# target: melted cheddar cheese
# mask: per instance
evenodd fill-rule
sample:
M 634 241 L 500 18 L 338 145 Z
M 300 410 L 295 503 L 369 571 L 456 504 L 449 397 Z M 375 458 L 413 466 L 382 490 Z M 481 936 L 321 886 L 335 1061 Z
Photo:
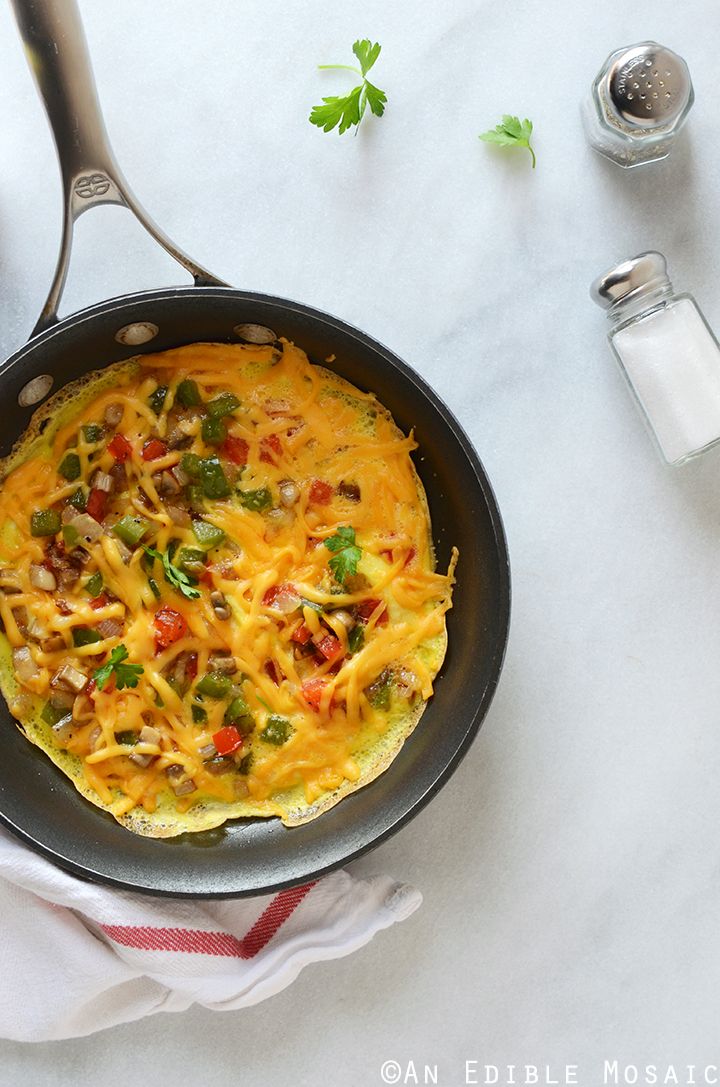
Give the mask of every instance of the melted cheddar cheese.
M 411 460 L 416 440 L 403 434 L 373 395 L 356 389 L 285 341 L 272 346 L 194 344 L 100 371 L 45 410 L 8 462 L 0 493 L 0 611 L 4 632 L 0 682 L 15 716 L 88 798 L 137 832 L 162 836 L 219 824 L 233 815 L 279 815 L 289 824 L 310 819 L 385 768 L 422 712 L 444 655 L 455 557 L 447 574 L 436 573 L 425 496 Z

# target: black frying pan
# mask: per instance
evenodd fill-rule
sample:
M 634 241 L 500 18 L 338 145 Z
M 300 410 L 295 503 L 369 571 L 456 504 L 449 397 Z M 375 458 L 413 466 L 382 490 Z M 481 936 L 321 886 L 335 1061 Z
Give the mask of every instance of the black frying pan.
M 294 341 L 317 361 L 335 354 L 337 372 L 357 386 L 375 392 L 405 431 L 413 426 L 420 446 L 415 462 L 428 496 L 439 568 L 446 567 L 453 544 L 461 549 L 453 607 L 448 617 L 449 651 L 431 701 L 420 723 L 386 773 L 311 823 L 289 830 L 277 820 L 237 820 L 216 831 L 156 841 L 134 835 L 81 797 L 67 778 L 21 735 L 3 703 L 0 711 L 2 758 L 0 777 L 0 821 L 33 848 L 79 876 L 138 891 L 178 896 L 232 896 L 267 892 L 307 881 L 342 864 L 383 841 L 419 811 L 447 781 L 471 743 L 487 711 L 500 675 L 509 622 L 509 566 L 503 527 L 491 487 L 473 447 L 450 411 L 412 369 L 367 335 L 330 316 L 297 303 L 229 288 L 190 260 L 148 219 L 128 188 L 110 149 L 99 109 L 75 0 L 13 0 L 17 20 L 55 135 L 63 175 L 65 211 L 61 252 L 52 288 L 32 339 L 0 368 L 0 399 L 4 407 L 0 452 L 4 457 L 28 424 L 33 408 L 48 394 L 90 370 L 137 354 L 199 341 L 237 342 L 251 323 Z M 126 205 L 152 234 L 194 276 L 195 286 L 137 293 L 98 304 L 58 322 L 57 311 L 69 259 L 73 222 L 84 210 L 103 202 Z

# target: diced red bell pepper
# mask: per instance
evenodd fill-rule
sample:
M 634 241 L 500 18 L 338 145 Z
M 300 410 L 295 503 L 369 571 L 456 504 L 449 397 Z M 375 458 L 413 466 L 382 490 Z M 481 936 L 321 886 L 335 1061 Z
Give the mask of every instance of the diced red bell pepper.
M 224 756 L 232 754 L 240 749 L 243 744 L 243 737 L 239 732 L 235 726 L 230 725 L 222 728 L 211 737 L 219 756 Z
M 236 465 L 247 465 L 249 450 L 248 442 L 244 439 L 228 434 L 220 449 L 224 456 Z
M 319 505 L 326 505 L 330 502 L 333 495 L 333 488 L 326 482 L 315 478 L 312 483 L 309 490 L 309 502 Z
M 86 505 L 86 513 L 98 522 L 102 522 L 105 515 L 108 495 L 107 493 L 97 488 L 91 488 Z
M 185 636 L 188 631 L 188 625 L 182 614 L 167 606 L 163 606 L 155 615 L 154 620 L 156 652 L 166 648 Z
M 90 601 L 91 609 L 98 610 L 110 603 L 110 597 L 104 592 L 99 595 Z
M 185 669 L 186 676 L 191 679 L 196 679 L 198 672 L 198 653 L 193 652 L 188 657 Z
M 325 660 L 330 661 L 334 661 L 343 655 L 342 643 L 333 635 L 327 634 L 316 643 L 316 648 Z
M 312 636 L 312 632 L 303 621 L 295 630 L 291 636 L 292 641 L 304 646 L 309 642 Z
M 87 684 L 85 688 L 83 693 L 88 696 L 92 695 L 92 694 L 96 689 L 96 680 L 92 677 Z
M 265 592 L 262 602 L 264 607 L 275 608 L 287 615 L 296 609 L 300 602 L 300 596 L 295 586 L 290 583 L 282 583 L 272 586 Z
M 356 607 L 358 618 L 364 623 L 368 622 L 378 607 L 383 606 L 383 610 L 376 620 L 376 625 L 386 625 L 388 621 L 388 614 L 387 609 L 381 600 L 372 598 L 361 602 Z
M 166 443 L 159 439 L 155 438 L 150 438 L 144 444 L 142 450 L 142 459 L 146 461 L 151 461 L 159 459 L 167 454 L 168 449 Z
M 121 434 L 116 434 L 108 445 L 108 450 L 118 463 L 123 463 L 129 459 L 132 453 L 132 447 L 129 441 Z
M 279 457 L 282 452 L 282 448 L 278 434 L 271 434 L 260 441 L 260 458 L 261 462 L 272 464 L 276 464 L 275 457 Z
M 264 665 L 264 671 L 276 686 L 279 686 L 283 677 L 278 665 L 273 659 L 268 659 Z
M 304 681 L 302 685 L 302 694 L 305 700 L 313 709 L 320 710 L 320 705 L 324 691 L 327 685 L 327 681 L 322 678 L 317 678 Z

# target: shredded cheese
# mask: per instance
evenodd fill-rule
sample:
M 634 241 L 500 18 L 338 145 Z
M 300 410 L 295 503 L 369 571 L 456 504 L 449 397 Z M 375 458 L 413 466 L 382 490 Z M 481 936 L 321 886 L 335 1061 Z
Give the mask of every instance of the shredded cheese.
M 409 454 L 417 447 L 413 435 L 403 435 L 375 398 L 311 363 L 296 346 L 284 342 L 280 348 L 199 344 L 141 358 L 138 367 L 61 417 L 29 457 L 17 456 L 0 489 L 0 577 L 10 574 L 16 583 L 0 592 L 0 617 L 11 648 L 28 646 L 36 672 L 17 681 L 36 698 L 35 709 L 57 703 L 61 669 L 68 663 L 91 679 L 117 645 L 125 646 L 128 662 L 143 668 L 133 688 L 114 681 L 77 693 L 70 727 L 59 727 L 55 741 L 79 759 L 86 782 L 118 817 L 138 806 L 151 813 L 171 782 L 190 782 L 176 797 L 179 811 L 206 795 L 229 804 L 242 795 L 261 802 L 302 783 L 308 803 L 360 775 L 355 753 L 398 707 L 429 698 L 442 655 L 456 554 L 446 575 L 435 572 L 427 506 Z M 66 523 L 78 515 L 70 503 L 80 487 L 85 498 L 96 473 L 113 475 L 113 489 L 105 500 L 103 533 L 94 541 L 31 534 L 31 517 L 35 511 L 59 511 Z M 176 557 L 201 546 L 193 530 L 199 517 L 225 534 L 223 540 L 208 550 L 191 600 L 164 578 L 160 562 L 149 563 L 142 544 Z M 184 467 L 186 456 L 217 457 L 232 494 L 199 502 Z M 340 583 L 328 567 L 332 552 L 323 545 L 343 526 L 352 526 L 361 555 L 357 572 Z M 228 721 L 228 700 L 240 696 L 254 727 L 232 754 L 207 756 Z M 234 658 L 231 692 L 221 699 L 198 695 L 196 687 L 221 653 Z M 229 437 L 218 448 L 202 438 L 208 402 L 229 393 L 238 403 L 220 422 Z M 141 543 L 127 550 L 111 529 L 124 516 L 141 518 L 146 527 Z M 159 635 L 161 607 L 181 616 L 181 634 L 166 644 Z M 35 586 L 31 566 L 54 570 L 61 583 L 52 592 Z M 195 381 L 202 405 L 184 407 L 176 397 L 182 381 Z M 79 458 L 79 477 L 68 482 L 57 470 L 69 450 Z M 279 716 L 287 727 L 284 742 L 270 742 L 267 724 Z M 115 434 L 129 442 L 127 459 L 118 459 L 109 446 Z M 102 579 L 102 594 L 92 601 L 84 587 L 95 573 Z M 107 623 L 97 640 L 75 645 L 80 633 Z M 160 743 L 143 742 L 139 735 L 146 725 L 160 732 Z M 320 644 L 329 637 L 339 653 L 325 659 Z M 162 443 L 153 460 L 142 453 L 152 438 Z M 158 412 L 152 407 L 159 386 L 168 388 Z M 98 442 L 83 427 L 104 427 Z

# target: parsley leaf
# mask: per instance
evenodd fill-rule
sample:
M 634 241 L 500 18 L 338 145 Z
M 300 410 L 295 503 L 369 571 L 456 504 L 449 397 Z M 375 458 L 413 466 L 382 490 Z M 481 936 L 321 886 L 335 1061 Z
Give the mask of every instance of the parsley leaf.
M 527 148 L 532 158 L 532 168 L 536 167 L 536 157 L 533 149 L 530 144 L 530 139 L 533 129 L 533 123 L 527 118 L 522 121 L 516 116 L 504 115 L 501 122 L 493 129 L 482 134 L 478 137 L 484 141 L 497 144 L 502 146 Z
M 193 587 L 193 582 L 183 570 L 173 564 L 172 559 L 174 552 L 174 548 L 162 553 L 151 547 L 145 546 L 145 553 L 152 559 L 161 561 L 166 581 L 188 599 L 195 599 L 200 597 L 200 592 Z
M 338 582 L 343 585 L 347 578 L 356 574 L 362 553 L 355 541 L 355 530 L 350 526 L 339 526 L 335 535 L 324 541 L 324 546 L 334 554 L 329 560 L 329 566 Z
M 387 98 L 385 92 L 368 81 L 366 75 L 375 63 L 381 51 L 380 43 L 371 43 L 369 39 L 355 41 L 352 50 L 360 64 L 360 68 L 350 65 L 319 65 L 320 70 L 342 69 L 354 72 L 361 76 L 363 82 L 355 87 L 344 97 L 323 97 L 322 104 L 313 107 L 309 118 L 310 122 L 328 132 L 337 127 L 340 135 L 352 126 L 359 126 L 368 104 L 372 113 L 378 117 L 383 115 Z
M 117 685 L 118 690 L 137 687 L 139 678 L 144 672 L 143 666 L 136 664 L 124 664 L 130 654 L 124 644 L 120 644 L 113 649 L 107 662 L 102 667 L 95 671 L 94 676 L 96 687 L 101 691 L 114 672 Z

